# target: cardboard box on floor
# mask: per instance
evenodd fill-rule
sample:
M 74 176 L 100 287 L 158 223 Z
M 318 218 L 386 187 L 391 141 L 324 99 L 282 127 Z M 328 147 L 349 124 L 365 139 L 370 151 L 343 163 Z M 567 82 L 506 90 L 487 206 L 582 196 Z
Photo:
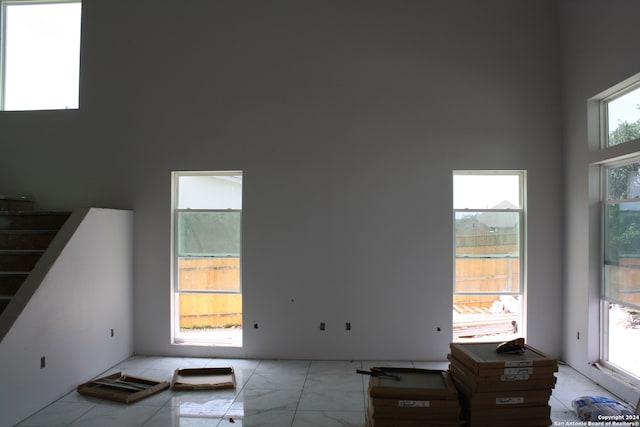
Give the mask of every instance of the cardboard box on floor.
M 462 423 L 461 419 L 448 421 L 444 420 L 411 420 L 395 418 L 388 419 L 386 418 L 374 418 L 369 412 L 367 419 L 367 427 L 423 427 L 427 426 L 432 427 L 460 427 Z
M 550 389 L 554 387 L 557 380 L 551 369 L 544 373 L 528 374 L 507 374 L 487 376 L 478 376 L 473 374 L 469 368 L 453 357 L 450 357 L 450 363 L 449 370 L 452 376 L 462 382 L 467 389 L 473 392 L 502 391 L 525 389 L 535 390 L 536 389 Z
M 460 389 L 460 397 L 463 408 L 478 409 L 493 409 L 497 410 L 508 407 L 515 408 L 519 407 L 522 408 L 532 406 L 548 405 L 548 401 L 551 395 L 551 390 L 535 390 L 503 391 L 480 393 L 471 393 L 464 389 Z
M 551 425 L 549 399 L 556 382 L 557 360 L 528 345 L 523 353 L 497 353 L 496 349 L 499 343 L 452 343 L 448 358 L 450 362 L 449 371 L 459 392 L 462 409 L 463 419 L 468 423 L 468 427 L 511 427 L 515 425 L 522 427 L 545 427 Z
M 380 367 L 374 369 L 394 375 L 398 378 L 372 376 L 369 381 L 369 392 L 367 413 L 368 423 L 370 427 L 379 427 L 392 426 L 396 427 L 411 426 L 431 426 L 448 427 L 459 426 L 461 421 L 461 410 L 457 391 L 449 374 L 445 371 L 422 369 Z
M 369 398 L 370 415 L 375 418 L 389 419 L 424 420 L 443 420 L 459 419 L 461 415 L 461 409 L 459 401 L 447 400 L 409 400 Z
M 449 374 L 445 371 L 424 369 L 384 367 L 377 367 L 376 369 L 398 376 L 400 380 L 392 378 L 373 376 L 370 378 L 368 390 L 370 397 L 394 399 L 429 400 L 444 400 L 448 399 L 453 400 L 457 400 L 457 391 Z
M 451 356 L 467 367 L 472 374 L 482 377 L 498 376 L 513 374 L 541 374 L 557 372 L 557 359 L 549 357 L 542 352 L 526 344 L 526 351 L 520 354 L 500 353 L 496 353 L 496 348 L 499 343 L 450 343 Z

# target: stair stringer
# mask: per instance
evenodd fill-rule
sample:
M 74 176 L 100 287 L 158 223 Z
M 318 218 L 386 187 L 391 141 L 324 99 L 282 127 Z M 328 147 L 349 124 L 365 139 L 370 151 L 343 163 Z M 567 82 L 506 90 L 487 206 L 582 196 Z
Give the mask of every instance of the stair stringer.
M 55 262 L 89 211 L 88 208 L 74 210 L 58 232 L 18 290 L 7 307 L 0 315 L 0 344 L 3 339 L 40 285 Z

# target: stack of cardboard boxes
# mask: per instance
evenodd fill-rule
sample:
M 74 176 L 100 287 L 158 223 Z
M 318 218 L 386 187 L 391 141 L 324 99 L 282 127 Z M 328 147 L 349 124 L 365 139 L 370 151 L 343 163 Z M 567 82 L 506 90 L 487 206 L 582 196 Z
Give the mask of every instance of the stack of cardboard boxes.
M 405 368 L 390 368 L 380 367 L 374 369 L 378 372 L 385 372 L 390 376 L 372 376 L 369 381 L 368 396 L 368 427 L 394 427 L 417 426 L 448 427 L 457 427 L 461 425 L 461 409 L 457 391 L 448 372 L 436 370 Z
M 459 392 L 463 417 L 469 427 L 500 427 L 504 426 L 535 427 L 551 426 L 549 399 L 556 382 L 555 372 L 559 369 L 556 360 L 527 345 L 525 352 L 514 354 L 496 352 L 498 343 L 451 343 L 450 364 L 449 371 Z

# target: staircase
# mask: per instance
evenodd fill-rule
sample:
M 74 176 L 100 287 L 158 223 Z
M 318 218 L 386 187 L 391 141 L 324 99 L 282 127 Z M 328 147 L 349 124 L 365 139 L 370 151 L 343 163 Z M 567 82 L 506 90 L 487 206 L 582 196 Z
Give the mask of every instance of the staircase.
M 70 217 L 70 212 L 44 212 L 29 210 L 5 210 L 6 206 L 13 209 L 32 206 L 30 201 L 13 198 L 0 197 L 0 317 L 64 223 Z

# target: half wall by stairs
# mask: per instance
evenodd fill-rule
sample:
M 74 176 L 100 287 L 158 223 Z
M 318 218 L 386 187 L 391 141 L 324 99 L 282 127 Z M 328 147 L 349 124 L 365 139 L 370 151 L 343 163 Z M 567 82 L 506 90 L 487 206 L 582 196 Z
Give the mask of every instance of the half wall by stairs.
M 59 230 L 53 234 L 56 227 L 40 223 L 47 214 L 22 213 L 18 215 L 0 212 L 0 226 L 6 239 L 5 246 L 12 249 L 0 249 L 1 263 L 5 269 L 4 299 L 6 303 L 0 317 L 0 426 L 12 426 L 75 389 L 78 384 L 88 381 L 133 354 L 133 212 L 120 210 L 88 208 L 57 216 Z M 15 222 L 21 223 L 19 233 L 7 224 Z M 37 235 L 43 242 L 32 242 L 33 235 Z

